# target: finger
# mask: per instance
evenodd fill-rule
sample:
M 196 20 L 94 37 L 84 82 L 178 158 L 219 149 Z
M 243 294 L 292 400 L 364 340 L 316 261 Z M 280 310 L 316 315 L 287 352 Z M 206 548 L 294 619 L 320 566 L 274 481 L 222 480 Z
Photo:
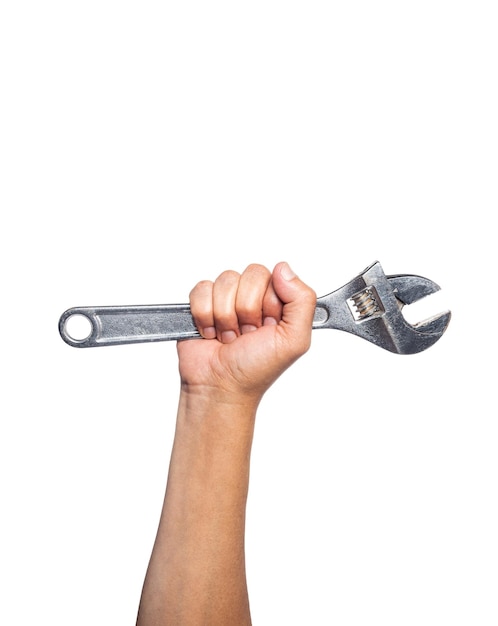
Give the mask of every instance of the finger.
M 214 323 L 213 304 L 213 282 L 205 280 L 200 282 L 194 287 L 190 293 L 190 306 L 192 315 L 195 323 L 200 333 L 204 338 L 209 339 L 216 338 L 216 331 Z
M 264 325 L 273 325 L 277 323 L 281 320 L 283 307 L 283 303 L 277 295 L 274 288 L 272 280 L 270 281 L 263 299 L 263 315 Z
M 272 283 L 276 294 L 283 303 L 282 320 L 287 335 L 297 353 L 302 353 L 308 349 L 311 342 L 311 332 L 314 313 L 316 305 L 316 293 L 300 279 L 291 269 L 287 263 L 278 263 L 272 274 Z
M 224 343 L 228 343 L 234 340 L 240 333 L 239 325 L 235 307 L 237 294 L 240 278 L 240 274 L 231 270 L 227 270 L 220 275 L 215 281 L 213 289 L 213 304 L 214 322 L 216 330 L 216 335 L 219 340 Z
M 239 327 L 242 333 L 250 332 L 260 327 L 263 323 L 263 300 L 271 279 L 271 274 L 269 270 L 262 265 L 256 264 L 250 264 L 241 275 L 236 298 L 236 311 L 238 318 Z

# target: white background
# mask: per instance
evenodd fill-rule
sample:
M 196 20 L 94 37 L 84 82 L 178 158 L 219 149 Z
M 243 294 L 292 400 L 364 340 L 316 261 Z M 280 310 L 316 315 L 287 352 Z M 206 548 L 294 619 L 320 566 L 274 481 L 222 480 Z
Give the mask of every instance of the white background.
M 321 296 L 340 286 L 377 259 L 388 273 L 417 273 L 439 281 L 443 290 L 406 314 L 413 320 L 450 307 L 454 316 L 447 333 L 431 350 L 408 358 L 392 354 L 338 331 L 314 331 L 312 349 L 273 386 L 261 405 L 254 442 L 247 533 L 247 566 L 254 625 L 496 626 L 498 622 L 498 434 L 496 400 L 496 227 L 490 222 L 497 210 L 498 26 L 495 2 L 232 2 L 5 1 L 0 10 L 1 364 L 0 622 L 10 625 L 132 625 L 161 507 L 174 425 L 178 388 L 176 349 L 172 343 L 75 351 L 62 342 L 56 329 L 59 316 L 68 306 L 184 302 L 196 281 L 257 262 L 272 266 L 285 259 Z

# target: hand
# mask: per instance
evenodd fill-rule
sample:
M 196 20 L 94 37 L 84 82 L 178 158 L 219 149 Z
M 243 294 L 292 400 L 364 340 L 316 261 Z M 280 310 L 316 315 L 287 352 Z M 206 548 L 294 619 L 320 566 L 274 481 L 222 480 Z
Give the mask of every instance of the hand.
M 191 310 L 196 324 L 204 340 L 189 340 L 178 342 L 180 373 L 183 389 L 191 392 L 214 393 L 225 399 L 231 394 L 259 400 L 271 384 L 298 358 L 308 350 L 311 340 L 312 321 L 316 303 L 316 293 L 298 278 L 286 263 L 278 263 L 272 273 L 262 265 L 252 264 L 241 274 L 229 270 L 222 273 L 215 281 L 200 281 L 190 293 Z

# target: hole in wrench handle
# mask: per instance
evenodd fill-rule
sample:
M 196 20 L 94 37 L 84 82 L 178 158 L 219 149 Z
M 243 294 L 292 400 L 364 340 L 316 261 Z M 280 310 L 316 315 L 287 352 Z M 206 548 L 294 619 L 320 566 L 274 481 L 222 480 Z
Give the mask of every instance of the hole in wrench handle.
M 59 321 L 59 331 L 62 338 L 66 343 L 74 347 L 91 347 L 185 339 L 190 338 L 201 338 L 194 323 L 188 303 L 168 305 L 112 306 L 98 307 L 76 307 L 69 309 L 62 314 Z M 68 330 L 68 323 L 72 317 L 77 315 L 87 317 L 91 325 L 91 333 L 83 339 L 72 337 Z

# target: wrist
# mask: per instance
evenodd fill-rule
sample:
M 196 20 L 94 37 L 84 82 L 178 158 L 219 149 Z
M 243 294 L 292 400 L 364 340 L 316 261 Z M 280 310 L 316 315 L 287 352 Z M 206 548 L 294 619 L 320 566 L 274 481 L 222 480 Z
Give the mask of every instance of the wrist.
M 218 460 L 222 460 L 229 449 L 231 454 L 245 456 L 251 449 L 256 413 L 259 402 L 256 398 L 239 394 L 224 393 L 217 389 L 202 387 L 186 388 L 182 386 L 179 402 L 176 431 L 178 437 L 186 436 L 186 440 L 197 445 L 210 449 Z
M 250 416 L 255 417 L 262 395 L 253 391 L 249 392 L 234 391 L 220 386 L 200 385 L 192 385 L 182 382 L 181 386 L 180 401 L 180 408 L 189 413 L 194 414 L 200 414 L 204 416 L 213 414 L 224 415 L 231 415 Z

